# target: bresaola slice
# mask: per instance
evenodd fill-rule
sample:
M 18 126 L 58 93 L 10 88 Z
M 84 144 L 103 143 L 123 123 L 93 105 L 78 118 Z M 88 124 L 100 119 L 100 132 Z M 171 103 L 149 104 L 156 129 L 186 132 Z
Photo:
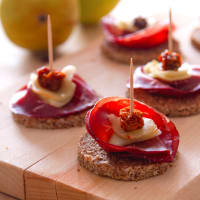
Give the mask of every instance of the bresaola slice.
M 161 21 L 156 23 L 156 24 L 132 33 L 125 31 L 120 30 L 115 24 L 115 20 L 112 16 L 108 16 L 103 18 L 102 22 L 107 41 L 129 48 L 151 48 L 155 46 L 159 45 L 167 41 L 168 39 L 168 26 L 169 26 L 168 22 L 165 22 Z M 175 28 L 175 26 L 172 27 Z
M 72 80 L 76 85 L 76 89 L 74 95 L 72 99 L 69 103 L 64 106 L 59 108 L 49 105 L 39 98 L 39 96 L 32 91 L 31 88 L 26 86 L 19 90 L 13 97 L 11 101 L 10 108 L 13 113 L 23 115 L 30 117 L 43 118 L 52 118 L 65 117 L 70 115 L 79 113 L 88 109 L 94 106 L 94 105 L 98 99 L 97 95 L 96 95 L 95 91 L 88 86 L 86 82 L 77 75 L 74 75 L 73 80 Z
M 192 66 L 189 71 L 191 75 L 191 77 L 185 80 L 182 80 L 170 82 L 165 82 L 165 81 L 154 78 L 148 75 L 143 72 L 143 67 L 140 67 L 135 70 L 134 77 L 134 88 L 137 89 L 142 89 L 151 93 L 156 93 L 154 94 L 173 96 L 178 97 L 182 97 L 182 96 L 195 94 L 200 92 L 200 68 L 196 66 Z M 128 89 L 129 87 L 129 82 L 127 85 Z
M 179 140 L 179 136 L 177 131 L 173 123 L 167 118 L 146 105 L 138 101 L 134 100 L 134 107 L 139 110 L 143 112 L 143 116 L 152 119 L 160 130 L 161 134 L 153 139 L 143 142 L 135 143 L 131 145 L 123 146 L 118 146 L 109 144 L 109 140 L 114 133 L 109 120 L 108 117 L 109 114 L 113 114 L 119 117 L 119 113 L 120 109 L 130 105 L 129 99 L 117 97 L 109 97 L 101 100 L 96 104 L 92 110 L 87 113 L 86 120 L 86 127 L 89 133 L 106 152 L 112 152 L 119 153 L 120 156 L 130 157 L 134 159 L 143 159 L 148 161 L 157 162 L 170 162 L 174 160 L 178 148 Z

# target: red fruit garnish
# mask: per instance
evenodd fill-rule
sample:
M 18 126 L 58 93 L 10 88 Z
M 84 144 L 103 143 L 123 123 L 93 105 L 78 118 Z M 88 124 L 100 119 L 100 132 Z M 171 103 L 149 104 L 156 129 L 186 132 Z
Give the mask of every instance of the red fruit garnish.
M 177 131 L 173 123 L 166 117 L 160 113 L 156 112 L 155 110 L 148 106 L 138 101 L 134 100 L 134 108 L 143 112 L 143 117 L 151 118 L 156 124 L 161 133 L 162 134 L 150 140 L 129 145 L 125 146 L 120 146 L 109 144 L 109 140 L 114 133 L 109 120 L 108 115 L 113 114 L 119 117 L 119 113 L 122 108 L 129 106 L 130 100 L 125 98 L 115 97 L 108 97 L 110 98 L 105 98 L 97 102 L 93 109 L 87 113 L 86 120 L 86 127 L 89 133 L 98 143 L 106 152 L 118 152 L 120 155 L 133 158 L 134 159 L 144 159 L 148 161 L 157 162 L 170 162 L 174 160 L 178 148 L 179 140 L 179 136 Z
M 150 26 L 148 27 L 133 33 L 126 32 L 121 30 L 115 25 L 113 17 L 108 16 L 103 18 L 102 22 L 104 29 L 105 34 L 108 41 L 119 45 L 122 46 L 130 48 L 151 48 L 155 46 L 159 45 L 167 41 L 168 39 L 168 26 L 169 26 L 168 22 L 158 21 L 154 26 Z M 175 29 L 175 27 L 173 24 L 173 29 Z
M 178 70 L 179 66 L 180 68 L 182 64 L 182 57 L 178 54 L 180 53 L 174 52 L 170 52 L 167 48 L 166 50 L 162 52 L 160 56 L 159 55 L 158 59 L 162 64 L 162 70 Z
M 144 121 L 142 116 L 142 112 L 138 111 L 140 110 L 133 109 L 133 113 L 131 115 L 130 110 L 130 106 L 126 107 L 124 107 L 124 108 L 120 110 L 120 124 L 122 129 L 127 132 L 130 131 L 140 129 L 144 126 Z
M 43 67 L 38 70 L 37 69 L 38 79 L 40 86 L 51 91 L 55 92 L 57 91 L 61 88 L 62 82 L 66 75 L 60 71 L 52 70 L 52 72 L 49 68 L 45 67 Z

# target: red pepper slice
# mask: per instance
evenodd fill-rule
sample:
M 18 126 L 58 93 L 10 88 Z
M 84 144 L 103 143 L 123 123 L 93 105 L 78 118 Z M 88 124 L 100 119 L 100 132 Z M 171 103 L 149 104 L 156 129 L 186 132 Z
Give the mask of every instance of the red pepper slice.
M 105 34 L 108 41 L 119 45 L 122 46 L 130 48 L 151 48 L 155 46 L 157 46 L 167 41 L 168 39 L 168 26 L 169 26 L 168 22 L 162 21 L 158 21 L 154 26 L 150 26 L 146 28 L 133 33 L 128 33 L 121 30 L 117 27 L 115 26 L 114 22 L 114 18 L 110 16 L 108 16 L 103 18 L 102 22 L 104 29 Z M 173 24 L 173 29 L 175 29 L 175 27 Z
M 134 103 L 135 108 L 143 112 L 143 116 L 152 119 L 156 124 L 161 133 L 162 134 L 150 140 L 129 145 L 125 146 L 120 146 L 109 144 L 109 140 L 113 134 L 113 130 L 110 122 L 108 118 L 108 114 L 113 114 L 119 117 L 119 111 L 123 108 L 130 105 L 130 100 L 126 98 L 114 97 L 110 97 L 99 100 L 93 109 L 87 113 L 86 120 L 86 127 L 89 133 L 98 143 L 106 152 L 118 152 L 121 156 L 130 157 L 134 159 L 144 159 L 148 161 L 157 162 L 170 162 L 174 160 L 178 148 L 179 140 L 179 135 L 173 123 L 166 117 L 160 113 L 157 112 L 150 107 L 140 102 L 135 100 Z

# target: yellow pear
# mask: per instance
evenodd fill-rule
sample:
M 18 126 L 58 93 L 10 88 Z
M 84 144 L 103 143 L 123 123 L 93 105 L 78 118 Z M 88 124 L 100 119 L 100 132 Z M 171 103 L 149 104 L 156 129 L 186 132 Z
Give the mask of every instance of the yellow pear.
M 47 49 L 47 15 L 50 14 L 52 23 L 52 27 L 53 41 L 54 47 L 64 42 L 69 36 L 72 31 L 74 26 L 78 19 L 78 15 L 79 11 L 78 6 L 78 0 L 2 0 L 0 10 L 0 14 L 3 26 L 8 37 L 16 44 L 24 48 L 36 51 L 43 51 Z
M 102 17 L 111 11 L 116 5 L 119 1 L 120 0 L 79 0 L 80 4 L 80 19 L 81 23 L 86 24 L 92 24 L 97 23 L 100 19 Z

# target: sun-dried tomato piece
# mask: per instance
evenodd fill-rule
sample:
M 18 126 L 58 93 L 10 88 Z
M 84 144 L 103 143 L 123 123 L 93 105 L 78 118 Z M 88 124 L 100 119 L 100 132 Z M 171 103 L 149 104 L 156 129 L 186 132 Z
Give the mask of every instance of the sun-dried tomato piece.
M 62 84 L 62 80 L 65 78 L 65 74 L 59 71 L 54 71 L 56 70 L 51 71 L 49 68 L 45 67 L 42 68 L 37 71 L 39 84 L 44 88 L 54 92 L 58 91 L 60 89 Z
M 130 106 L 126 107 L 120 110 L 120 122 L 122 129 L 127 132 L 130 131 L 136 130 L 142 128 L 144 125 L 144 121 L 142 117 L 143 116 L 142 112 L 136 109 L 134 109 L 132 115 L 130 112 L 130 107 L 128 107 Z
M 165 70 L 177 70 L 182 64 L 182 60 L 181 56 L 177 53 L 175 52 L 171 52 L 167 50 L 163 51 L 165 52 L 162 52 L 158 59 L 159 59 L 160 62 L 162 62 L 162 69 Z

